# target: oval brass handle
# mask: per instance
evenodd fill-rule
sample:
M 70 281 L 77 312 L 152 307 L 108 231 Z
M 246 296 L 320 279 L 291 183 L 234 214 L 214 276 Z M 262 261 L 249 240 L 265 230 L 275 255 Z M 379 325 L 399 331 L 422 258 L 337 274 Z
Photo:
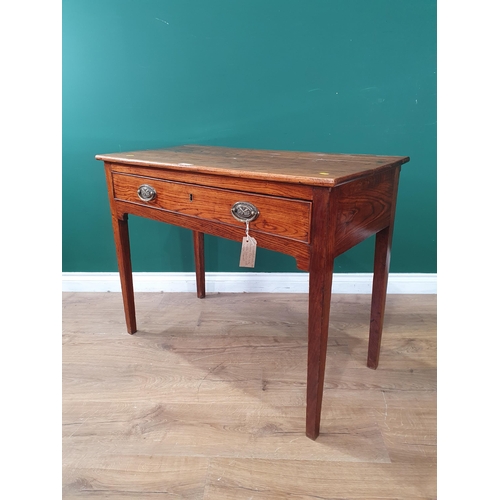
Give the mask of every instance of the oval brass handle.
M 241 222 L 250 222 L 256 219 L 259 215 L 259 211 L 256 206 L 248 202 L 237 202 L 232 206 L 231 211 L 232 214 L 235 219 Z
M 146 184 L 142 184 L 137 191 L 137 193 L 140 199 L 144 201 L 152 201 L 156 196 L 156 192 L 154 188 Z

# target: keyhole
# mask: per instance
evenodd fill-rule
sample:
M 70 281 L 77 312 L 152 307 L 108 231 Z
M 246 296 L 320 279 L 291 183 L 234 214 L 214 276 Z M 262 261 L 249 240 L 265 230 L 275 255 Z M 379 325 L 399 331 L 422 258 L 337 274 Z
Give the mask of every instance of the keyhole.
M 189 199 L 192 203 L 193 199 L 193 194 L 189 194 Z

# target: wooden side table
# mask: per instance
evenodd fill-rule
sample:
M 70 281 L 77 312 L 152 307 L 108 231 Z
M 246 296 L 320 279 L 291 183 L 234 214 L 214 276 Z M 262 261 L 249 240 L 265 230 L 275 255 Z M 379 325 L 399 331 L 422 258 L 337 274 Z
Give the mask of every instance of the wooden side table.
M 308 438 L 315 439 L 319 433 L 326 355 L 334 258 L 374 234 L 376 238 L 373 285 L 367 366 L 374 369 L 378 366 L 384 314 L 392 237 L 400 167 L 410 159 L 402 157 L 237 149 L 191 145 L 165 149 L 97 155 L 96 159 L 104 161 L 127 327 L 129 334 L 137 331 L 135 312 L 127 216 L 132 214 L 184 227 L 193 230 L 198 298 L 205 297 L 204 233 L 241 241 L 245 235 L 247 227 L 259 246 L 294 256 L 299 269 L 309 272 L 309 297 L 306 431 Z

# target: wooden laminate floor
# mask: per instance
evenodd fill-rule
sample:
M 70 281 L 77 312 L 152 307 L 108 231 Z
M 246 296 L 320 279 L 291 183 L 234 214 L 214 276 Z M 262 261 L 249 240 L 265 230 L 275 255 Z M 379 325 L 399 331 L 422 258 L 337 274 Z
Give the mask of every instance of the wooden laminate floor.
M 133 337 L 126 333 L 120 293 L 64 293 L 63 298 L 63 499 L 253 499 L 436 499 L 436 297 L 432 295 L 388 295 L 380 365 L 376 372 L 366 367 L 370 295 L 333 295 L 320 437 L 314 442 L 305 437 L 305 404 L 307 344 L 307 294 L 213 294 L 200 301 L 193 293 L 136 293 L 138 331 Z

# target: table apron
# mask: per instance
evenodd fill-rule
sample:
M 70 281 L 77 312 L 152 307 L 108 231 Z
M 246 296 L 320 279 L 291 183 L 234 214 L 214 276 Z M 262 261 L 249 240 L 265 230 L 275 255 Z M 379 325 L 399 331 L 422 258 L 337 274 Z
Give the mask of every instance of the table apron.
M 378 232 L 391 225 L 394 215 L 399 175 L 399 167 L 383 171 L 362 179 L 338 186 L 335 190 L 334 195 L 337 199 L 336 212 L 335 233 L 334 237 L 335 243 L 335 257 L 343 253 Z
M 240 242 L 245 235 L 245 224 L 239 227 L 219 222 L 212 221 L 192 216 L 144 206 L 132 203 L 114 200 L 114 210 L 117 218 L 122 219 L 126 214 L 130 214 L 186 228 L 192 230 Z M 298 269 L 305 271 L 309 270 L 310 250 L 310 245 L 307 243 L 280 236 L 254 231 L 249 233 L 257 240 L 257 246 L 289 255 L 296 259 Z

